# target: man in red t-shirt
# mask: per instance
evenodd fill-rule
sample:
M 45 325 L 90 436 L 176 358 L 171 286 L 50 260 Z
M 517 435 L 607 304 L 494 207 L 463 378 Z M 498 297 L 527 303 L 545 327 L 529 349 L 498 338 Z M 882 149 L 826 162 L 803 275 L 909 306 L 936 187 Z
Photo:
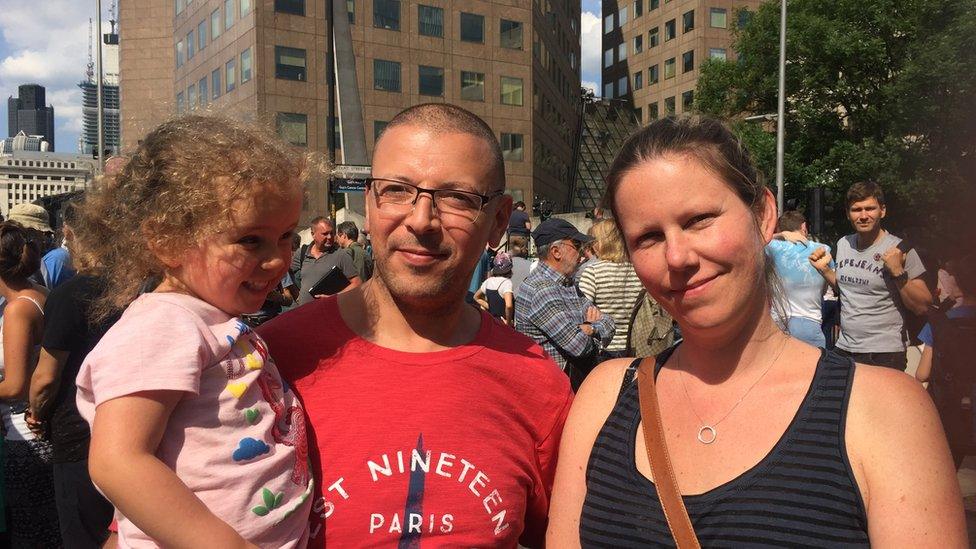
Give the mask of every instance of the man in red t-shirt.
M 372 172 L 366 191 L 367 228 L 372 238 L 375 276 L 362 287 L 305 305 L 261 327 L 261 331 L 284 378 L 302 399 L 311 427 L 309 442 L 317 491 L 311 519 L 311 547 L 339 547 L 542 546 L 559 439 L 572 397 L 567 378 L 535 343 L 463 302 L 468 283 L 486 243 L 497 244 L 507 228 L 512 199 L 503 194 L 505 183 L 501 150 L 491 129 L 476 115 L 450 104 L 429 104 L 409 108 L 390 121 L 374 150 Z

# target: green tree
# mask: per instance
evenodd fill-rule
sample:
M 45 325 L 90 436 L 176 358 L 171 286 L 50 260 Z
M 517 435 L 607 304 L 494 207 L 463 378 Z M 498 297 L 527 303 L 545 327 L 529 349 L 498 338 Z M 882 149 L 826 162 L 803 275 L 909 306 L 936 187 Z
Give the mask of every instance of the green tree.
M 842 204 L 844 193 L 853 182 L 869 178 L 881 182 L 889 196 L 890 220 L 895 227 L 920 226 L 935 234 L 960 233 L 959 222 L 976 220 L 974 193 L 976 186 L 976 0 L 789 0 L 787 30 L 785 196 L 805 203 L 809 188 L 820 185 L 828 189 L 835 203 L 832 236 L 847 230 Z M 730 119 L 770 183 L 775 175 L 775 124 L 742 120 L 748 115 L 775 113 L 777 104 L 779 2 L 763 3 L 741 28 L 733 29 L 737 61 L 708 60 L 702 66 L 694 107 L 701 112 Z

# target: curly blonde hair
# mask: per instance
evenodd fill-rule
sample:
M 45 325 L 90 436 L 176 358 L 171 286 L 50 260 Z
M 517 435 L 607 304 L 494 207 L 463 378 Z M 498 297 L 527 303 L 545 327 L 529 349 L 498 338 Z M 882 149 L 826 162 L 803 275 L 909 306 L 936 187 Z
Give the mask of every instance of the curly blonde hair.
M 166 121 L 147 135 L 118 174 L 101 178 L 89 192 L 79 214 L 75 229 L 83 240 L 82 254 L 84 263 L 100 266 L 107 283 L 106 291 L 94 304 L 94 316 L 103 318 L 127 306 L 138 294 L 146 281 L 163 275 L 166 268 L 158 254 L 179 255 L 216 232 L 230 228 L 235 201 L 253 196 L 282 197 L 300 196 L 315 164 L 314 158 L 284 143 L 268 130 L 219 116 L 207 115 L 189 115 Z

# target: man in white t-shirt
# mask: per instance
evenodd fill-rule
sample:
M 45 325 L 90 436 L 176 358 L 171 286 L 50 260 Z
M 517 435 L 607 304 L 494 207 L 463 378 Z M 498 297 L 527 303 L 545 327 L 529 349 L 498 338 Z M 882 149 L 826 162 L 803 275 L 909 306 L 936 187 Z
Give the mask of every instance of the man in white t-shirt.
M 821 328 L 823 298 L 826 287 L 826 281 L 810 263 L 808 257 L 818 249 L 827 249 L 825 245 L 808 240 L 808 232 L 805 217 L 799 211 L 787 211 L 779 219 L 777 227 L 778 233 L 766 248 L 766 254 L 772 259 L 783 286 L 784 294 L 782 300 L 777 302 L 773 309 L 773 316 L 788 328 L 790 335 L 817 347 L 825 347 L 826 341 Z
M 841 335 L 835 347 L 842 353 L 852 357 L 858 362 L 903 370 L 907 367 L 903 312 L 907 310 L 917 314 L 924 314 L 932 301 L 932 296 L 921 277 L 926 271 L 914 249 L 906 249 L 901 239 L 882 229 L 881 220 L 886 214 L 884 195 L 880 186 L 872 182 L 862 182 L 852 185 L 847 194 L 847 214 L 856 232 L 841 239 L 837 246 L 836 270 L 830 267 L 830 253 L 822 248 L 810 254 L 810 262 L 839 293 L 841 302 Z

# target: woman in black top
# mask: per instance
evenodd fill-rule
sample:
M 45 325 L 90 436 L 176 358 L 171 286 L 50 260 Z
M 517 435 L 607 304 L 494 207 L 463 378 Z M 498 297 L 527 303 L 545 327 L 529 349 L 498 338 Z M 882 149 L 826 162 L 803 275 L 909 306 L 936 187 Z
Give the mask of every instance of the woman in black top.
M 677 320 L 685 340 L 657 358 L 657 389 L 665 435 L 678 484 L 702 546 L 833 546 L 878 545 L 964 547 L 967 541 L 959 488 L 946 444 L 930 399 L 912 379 L 900 372 L 854 364 L 785 335 L 769 316 L 774 277 L 762 250 L 772 236 L 777 215 L 774 197 L 760 182 L 744 148 L 722 123 L 698 117 L 660 120 L 642 129 L 623 146 L 608 175 L 607 203 L 622 232 L 633 265 L 646 290 Z M 608 360 L 591 373 L 577 395 L 563 435 L 550 515 L 549 544 L 555 547 L 610 547 L 674 545 L 652 482 L 644 446 L 632 359 Z

